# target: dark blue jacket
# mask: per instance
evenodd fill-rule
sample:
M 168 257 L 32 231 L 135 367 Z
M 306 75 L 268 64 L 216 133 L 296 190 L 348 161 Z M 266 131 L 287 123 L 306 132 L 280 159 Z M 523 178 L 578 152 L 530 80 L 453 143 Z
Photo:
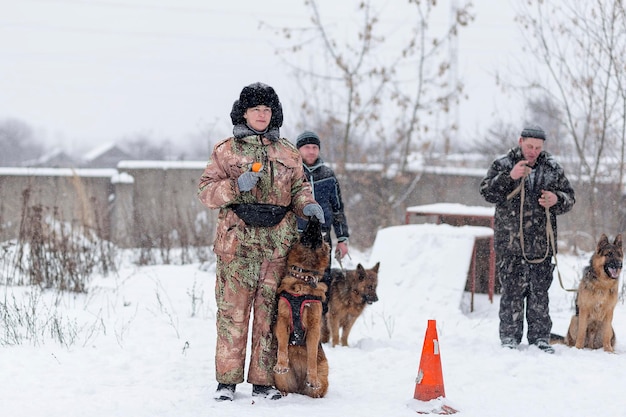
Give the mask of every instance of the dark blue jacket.
M 323 232 L 330 233 L 331 225 L 339 242 L 346 240 L 349 236 L 349 232 L 344 210 L 339 183 L 332 169 L 325 164 L 321 158 L 318 158 L 316 162 L 311 166 L 303 165 L 305 175 L 312 186 L 313 196 L 318 203 L 322 208 L 324 212 L 325 223 L 322 227 Z M 307 223 L 306 219 L 298 218 L 298 229 L 301 231 L 305 229 Z

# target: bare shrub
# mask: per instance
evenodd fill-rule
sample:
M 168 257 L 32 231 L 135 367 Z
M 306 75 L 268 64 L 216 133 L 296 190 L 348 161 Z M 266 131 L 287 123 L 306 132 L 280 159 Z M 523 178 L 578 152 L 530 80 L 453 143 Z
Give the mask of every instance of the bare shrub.
M 116 250 L 114 245 L 99 238 L 97 230 L 81 225 L 64 222 L 57 208 L 50 209 L 39 204 L 29 205 L 29 189 L 23 192 L 23 206 L 18 240 L 10 242 L 5 242 L 3 246 L 5 255 L 0 262 L 0 277 L 6 285 L 37 285 L 43 288 L 53 288 L 60 291 L 85 292 L 89 278 L 95 272 L 106 274 L 117 269 L 115 258 Z
M 204 263 L 214 258 L 211 251 L 212 241 L 214 237 L 216 224 L 214 216 L 207 212 L 202 212 L 193 218 L 194 213 L 190 208 L 187 213 L 181 213 L 177 207 L 177 214 L 175 223 L 171 228 L 163 225 L 155 235 L 145 232 L 141 237 L 136 262 L 140 266 L 163 264 L 174 264 L 183 265 L 197 262 Z

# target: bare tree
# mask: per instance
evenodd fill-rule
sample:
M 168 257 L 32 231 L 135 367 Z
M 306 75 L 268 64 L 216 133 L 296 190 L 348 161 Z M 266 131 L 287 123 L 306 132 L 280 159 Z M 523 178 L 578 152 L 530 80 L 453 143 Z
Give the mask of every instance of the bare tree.
M 371 230 L 395 223 L 402 204 L 415 188 L 420 176 L 409 163 L 414 152 L 428 153 L 443 142 L 450 127 L 447 118 L 442 117 L 462 95 L 462 83 L 457 79 L 450 80 L 451 60 L 449 54 L 450 41 L 458 35 L 458 29 L 472 21 L 471 2 L 455 9 L 453 19 L 442 27 L 436 19 L 437 1 L 410 0 L 402 6 L 401 18 L 391 27 L 381 24 L 385 6 L 373 0 L 354 1 L 355 11 L 350 22 L 333 23 L 329 17 L 325 18 L 316 0 L 306 0 L 305 4 L 310 12 L 311 26 L 303 28 L 279 28 L 276 32 L 285 37 L 289 46 L 279 51 L 293 68 L 295 77 L 304 97 L 301 106 L 303 117 L 302 127 L 317 129 L 322 138 L 323 154 L 333 159 L 340 181 L 346 179 L 358 192 L 345 198 L 348 211 L 362 200 L 373 202 L 380 212 L 352 213 L 363 222 L 371 222 Z M 346 164 L 352 162 L 364 164 L 375 162 L 382 175 L 378 183 L 357 183 L 363 178 L 354 169 L 346 171 Z M 345 25 L 358 21 L 357 30 L 346 30 Z M 324 142 L 326 135 L 331 135 L 332 143 Z M 400 15 L 394 7 L 395 17 Z M 363 170 L 372 167 L 361 165 Z
M 218 132 L 217 119 L 210 122 L 206 122 L 198 126 L 196 131 L 188 135 L 187 140 L 175 145 L 174 152 L 177 160 L 201 160 L 208 159 L 213 147 L 221 138 L 220 136 L 216 136 Z
M 0 149 L 3 149 L 0 153 L 0 166 L 20 166 L 21 162 L 39 157 L 43 152 L 43 147 L 35 141 L 34 133 L 31 127 L 24 122 L 16 119 L 5 119 L 0 122 Z
M 527 110 L 521 122 L 512 123 L 499 118 L 494 120 L 486 131 L 477 132 L 473 135 L 476 140 L 469 140 L 467 145 L 461 147 L 461 151 L 479 154 L 484 156 L 485 164 L 505 153 L 511 148 L 517 145 L 517 141 L 525 123 L 532 123 L 540 125 L 546 132 L 548 139 L 546 147 L 552 154 L 563 155 L 569 155 L 574 152 L 562 122 L 562 113 L 558 105 L 547 96 L 543 96 L 535 99 L 528 99 L 526 106 Z
M 520 133 L 520 128 L 502 120 L 496 120 L 488 127 L 486 132 L 479 132 L 474 135 L 480 140 L 468 141 L 465 152 L 475 153 L 484 155 L 486 160 L 490 161 L 507 152 L 510 148 L 516 144 L 516 139 Z M 485 166 L 488 166 L 486 162 Z
M 436 1 L 410 0 L 406 11 L 413 14 L 412 18 L 393 28 L 393 33 L 385 33 L 380 21 L 382 10 L 375 9 L 373 0 L 355 2 L 359 26 L 353 38 L 342 37 L 340 28 L 324 21 L 317 0 L 309 0 L 304 2 L 310 11 L 312 27 L 302 28 L 281 28 L 279 32 L 289 40 L 291 46 L 279 52 L 289 56 L 286 62 L 309 62 L 309 67 L 294 65 L 294 72 L 305 97 L 301 107 L 307 115 L 316 114 L 319 128 L 336 134 L 341 145 L 336 160 L 339 172 L 343 172 L 346 162 L 354 161 L 353 152 L 369 142 L 374 142 L 388 153 L 381 157 L 386 164 L 399 164 L 402 172 L 406 171 L 409 152 L 419 149 L 429 148 L 435 140 L 443 138 L 436 126 L 438 114 L 449 110 L 453 101 L 458 100 L 462 91 L 462 84 L 456 79 L 451 83 L 448 77 L 451 65 L 448 53 L 449 41 L 456 36 L 460 27 L 469 23 L 473 18 L 470 13 L 470 3 L 456 9 L 453 21 L 444 28 L 433 29 Z M 361 153 L 356 160 L 368 157 Z
M 558 3 L 530 0 L 518 12 L 518 20 L 526 37 L 527 52 L 532 56 L 533 67 L 523 69 L 529 75 L 527 89 L 548 97 L 557 105 L 562 117 L 562 128 L 571 141 L 577 159 L 578 177 L 581 182 L 589 182 L 591 191 L 599 181 L 615 181 L 616 189 L 614 204 L 618 204 L 624 177 L 624 156 L 626 133 L 626 75 L 624 71 L 626 63 L 626 15 L 623 3 L 611 0 L 563 0 Z M 599 213 L 595 191 L 586 194 L 593 213 Z M 595 234 L 600 226 L 605 227 L 609 224 L 597 224 L 601 216 L 591 216 L 592 229 Z
M 394 82 L 393 97 L 402 111 L 395 124 L 400 127 L 397 137 L 402 147 L 402 158 L 401 172 L 405 171 L 409 154 L 413 150 L 412 146 L 422 136 L 443 139 L 443 151 L 448 153 L 450 145 L 449 131 L 458 129 L 457 125 L 445 125 L 439 132 L 432 127 L 438 113 L 449 113 L 452 107 L 457 105 L 463 93 L 463 84 L 458 78 L 450 79 L 449 74 L 453 69 L 454 57 L 449 54 L 453 40 L 457 37 L 460 28 L 467 25 L 474 19 L 470 12 L 471 3 L 452 9 L 453 19 L 439 36 L 434 36 L 430 30 L 437 1 L 408 1 L 414 7 L 416 18 L 415 27 L 407 45 L 402 49 L 402 56 L 408 58 L 415 76 L 412 82 Z
M 168 154 L 167 149 L 168 143 L 163 141 L 158 141 L 148 133 L 138 133 L 134 135 L 126 138 L 121 141 L 123 148 L 127 150 L 134 158 L 142 160 L 165 160 Z

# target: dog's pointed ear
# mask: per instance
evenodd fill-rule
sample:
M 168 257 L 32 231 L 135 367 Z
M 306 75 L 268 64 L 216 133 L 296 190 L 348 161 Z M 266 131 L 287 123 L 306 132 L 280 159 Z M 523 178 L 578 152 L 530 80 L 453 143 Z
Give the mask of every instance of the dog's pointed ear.
M 600 238 L 597 245 L 596 252 L 599 253 L 602 251 L 605 246 L 609 244 L 608 238 L 606 234 L 603 233 Z
M 615 245 L 621 248 L 622 246 L 622 234 L 619 234 L 615 237 L 614 244 Z
M 365 279 L 367 274 L 365 269 L 360 262 L 357 266 L 357 275 L 359 280 L 362 281 Z
M 381 262 L 377 262 L 377 263 L 372 269 L 373 271 L 377 273 L 379 269 L 380 263 Z

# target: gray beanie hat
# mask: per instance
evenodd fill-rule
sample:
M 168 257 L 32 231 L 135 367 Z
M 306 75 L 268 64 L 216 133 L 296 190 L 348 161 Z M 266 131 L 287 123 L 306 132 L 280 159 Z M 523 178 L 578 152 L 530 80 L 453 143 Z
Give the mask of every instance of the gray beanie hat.
M 537 125 L 529 125 L 523 128 L 520 136 L 526 138 L 528 137 L 533 138 L 541 139 L 545 141 L 546 137 L 545 131 L 539 126 Z
M 312 144 L 316 145 L 321 148 L 319 136 L 315 133 L 311 131 L 304 131 L 304 132 L 300 134 L 297 138 L 296 146 L 298 149 L 303 146 L 307 144 Z

